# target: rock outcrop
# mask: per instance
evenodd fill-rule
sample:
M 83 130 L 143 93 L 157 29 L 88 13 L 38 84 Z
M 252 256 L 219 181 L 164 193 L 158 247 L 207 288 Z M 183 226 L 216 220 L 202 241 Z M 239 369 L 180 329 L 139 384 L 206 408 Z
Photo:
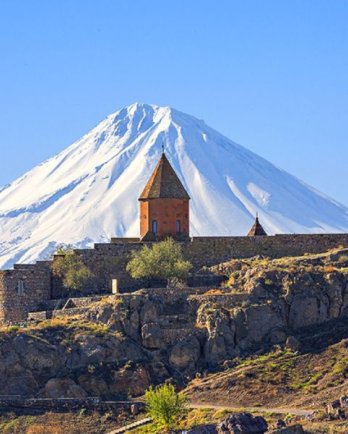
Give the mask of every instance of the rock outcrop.
M 203 425 L 194 428 L 188 431 L 187 430 L 187 434 L 217 434 L 216 427 L 215 425 Z
M 305 432 L 303 429 L 302 425 L 298 424 L 294 425 L 293 425 L 279 429 L 274 430 L 270 433 L 273 434 L 304 434 Z
M 96 302 L 78 318 L 58 318 L 22 329 L 0 332 L 0 394 L 31 396 L 100 396 L 109 398 L 135 396 L 140 395 L 151 384 L 161 383 L 170 378 L 180 384 L 184 384 L 193 377 L 236 357 L 264 350 L 276 344 L 286 345 L 290 351 L 299 351 L 301 347 L 301 333 L 309 328 L 327 321 L 348 318 L 348 285 L 347 250 L 327 254 L 274 260 L 259 258 L 240 261 L 236 260 L 210 268 L 209 272 L 231 275 L 229 287 L 210 290 L 194 288 L 166 289 L 148 289 L 129 294 L 106 297 Z
M 249 413 L 240 413 L 228 416 L 224 421 L 217 425 L 217 434 L 264 434 L 268 430 L 268 426 L 266 420 L 260 416 L 256 416 L 256 417 Z

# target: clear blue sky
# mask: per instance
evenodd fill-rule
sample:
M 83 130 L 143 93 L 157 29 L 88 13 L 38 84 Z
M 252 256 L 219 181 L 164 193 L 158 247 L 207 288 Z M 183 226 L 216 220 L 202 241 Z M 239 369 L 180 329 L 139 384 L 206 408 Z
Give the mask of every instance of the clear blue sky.
M 37 164 L 66 147 L 94 126 L 108 114 L 135 101 L 171 106 L 205 120 L 209 125 L 348 206 L 348 0 L 340 0 L 48 0 L 0 0 L 0 185 L 6 184 Z

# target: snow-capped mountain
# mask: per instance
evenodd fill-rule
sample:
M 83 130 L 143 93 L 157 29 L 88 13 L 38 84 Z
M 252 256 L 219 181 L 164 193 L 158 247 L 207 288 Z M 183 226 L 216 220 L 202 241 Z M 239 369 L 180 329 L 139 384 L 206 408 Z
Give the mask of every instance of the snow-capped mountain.
M 108 242 L 111 236 L 138 236 L 138 197 L 160 156 L 163 143 L 168 158 L 182 181 L 190 196 L 191 235 L 245 235 L 253 222 L 255 213 L 259 213 L 261 223 L 269 234 L 288 233 L 348 232 L 348 208 L 320 193 L 286 172 L 277 168 L 266 160 L 226 138 L 200 120 L 171 108 L 142 104 L 133 104 L 110 115 L 86 135 L 59 154 L 39 165 L 9 185 L 0 190 L 0 266 L 6 268 L 17 262 L 28 262 L 49 257 L 59 243 L 68 243 L 85 247 L 97 242 Z

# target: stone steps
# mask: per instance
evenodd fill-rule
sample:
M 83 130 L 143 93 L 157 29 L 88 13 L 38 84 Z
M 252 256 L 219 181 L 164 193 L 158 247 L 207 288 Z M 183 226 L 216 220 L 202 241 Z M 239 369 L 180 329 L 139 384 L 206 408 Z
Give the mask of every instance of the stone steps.
M 129 431 L 137 428 L 150 423 L 153 420 L 150 418 L 145 418 L 125 426 L 121 428 L 111 431 L 110 431 L 106 434 L 123 434 Z

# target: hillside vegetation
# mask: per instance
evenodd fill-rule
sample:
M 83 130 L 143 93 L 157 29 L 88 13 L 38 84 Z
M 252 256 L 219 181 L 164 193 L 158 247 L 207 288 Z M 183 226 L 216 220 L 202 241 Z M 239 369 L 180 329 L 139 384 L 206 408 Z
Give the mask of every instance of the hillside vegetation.
M 248 407 L 285 407 L 324 410 L 326 403 L 348 392 L 348 250 L 339 248 L 322 254 L 272 260 L 259 257 L 246 260 L 234 260 L 202 271 L 229 276 L 221 288 L 162 288 L 141 290 L 134 293 L 109 296 L 91 304 L 84 313 L 70 317 L 64 316 L 20 327 L 7 327 L 0 330 L 0 387 L 2 394 L 49 398 L 99 396 L 103 399 L 123 399 L 142 396 L 149 386 L 171 381 L 180 389 L 184 389 L 192 402 Z

